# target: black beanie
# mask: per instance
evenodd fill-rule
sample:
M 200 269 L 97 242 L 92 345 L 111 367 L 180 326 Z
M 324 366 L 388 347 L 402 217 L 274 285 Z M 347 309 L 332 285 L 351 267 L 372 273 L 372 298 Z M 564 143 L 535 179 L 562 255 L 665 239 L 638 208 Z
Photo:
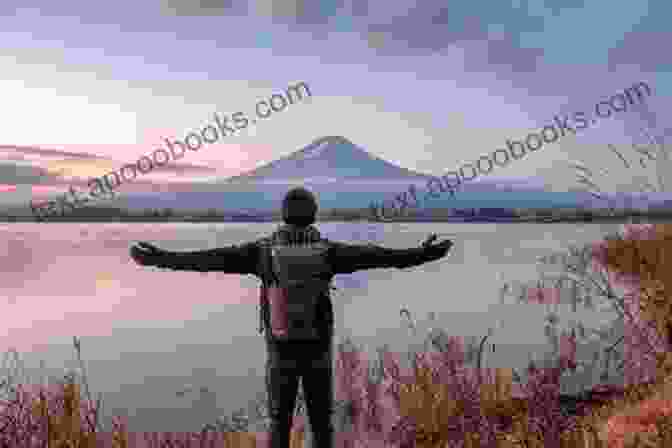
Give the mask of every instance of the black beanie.
M 297 187 L 289 191 L 285 196 L 282 202 L 282 215 L 284 223 L 300 226 L 307 226 L 314 223 L 317 211 L 317 203 L 314 195 L 306 189 L 301 187 Z

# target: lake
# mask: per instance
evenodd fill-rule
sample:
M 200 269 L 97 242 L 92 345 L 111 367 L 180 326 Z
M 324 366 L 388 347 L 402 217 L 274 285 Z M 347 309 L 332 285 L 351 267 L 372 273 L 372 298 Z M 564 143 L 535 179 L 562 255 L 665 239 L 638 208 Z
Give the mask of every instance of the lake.
M 2 274 L 0 285 L 0 349 L 3 353 L 15 346 L 33 379 L 43 372 L 56 375 L 75 365 L 72 336 L 80 337 L 92 392 L 104 394 L 105 414 L 128 415 L 131 431 L 194 431 L 219 416 L 246 405 L 264 386 L 265 347 L 258 329 L 258 279 L 218 273 L 178 272 L 138 266 L 127 255 L 131 243 L 144 240 L 169 250 L 200 250 L 252 240 L 270 232 L 276 224 L 260 223 L 59 224 L 20 223 L 0 225 L 0 255 Z M 422 332 L 428 312 L 436 312 L 436 322 L 451 335 L 483 337 L 499 318 L 503 324 L 492 336 L 497 351 L 486 356 L 486 366 L 524 368 L 532 351 L 541 352 L 548 349 L 542 326 L 547 307 L 538 305 L 500 304 L 499 291 L 504 281 L 537 279 L 537 257 L 568 246 L 596 241 L 620 227 L 616 224 L 329 223 L 317 225 L 326 236 L 340 241 L 371 242 L 393 248 L 416 247 L 431 232 L 449 236 L 456 242 L 448 258 L 407 270 L 373 270 L 335 278 L 336 291 L 333 295 L 337 341 L 348 336 L 374 354 L 374 348 L 385 343 L 402 352 L 422 338 L 412 338 L 399 313 L 402 308 L 409 309 Z M 580 312 L 573 316 L 591 327 L 614 318 L 616 314 Z M 194 390 L 179 396 L 176 392 L 191 386 Z M 47 369 L 36 369 L 42 359 Z

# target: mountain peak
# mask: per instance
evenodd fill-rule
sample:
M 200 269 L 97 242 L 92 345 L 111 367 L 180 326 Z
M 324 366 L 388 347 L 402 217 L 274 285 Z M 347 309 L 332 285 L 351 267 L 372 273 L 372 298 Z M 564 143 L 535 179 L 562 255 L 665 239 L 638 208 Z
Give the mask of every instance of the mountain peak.
M 354 144 L 346 138 L 342 136 L 339 136 L 334 135 L 330 136 L 326 136 L 319 138 L 315 140 L 310 144 L 313 144 L 329 143 Z
M 306 157 L 311 158 L 321 156 L 326 151 L 334 152 L 337 149 L 345 147 L 351 150 L 359 150 L 356 146 L 346 138 L 339 136 L 327 136 L 315 140 L 304 148 L 293 153 L 290 157 Z

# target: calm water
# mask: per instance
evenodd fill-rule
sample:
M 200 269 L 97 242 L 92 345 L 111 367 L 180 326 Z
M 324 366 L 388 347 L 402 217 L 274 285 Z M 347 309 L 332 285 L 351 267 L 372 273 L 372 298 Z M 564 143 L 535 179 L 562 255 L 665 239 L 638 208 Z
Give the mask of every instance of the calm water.
M 92 391 L 104 393 L 105 414 L 116 413 L 129 416 L 131 430 L 156 431 L 186 431 L 199 429 L 201 425 L 244 405 L 263 389 L 264 344 L 258 329 L 258 279 L 217 273 L 174 272 L 136 266 L 127 254 L 133 241 L 145 240 L 170 250 L 198 250 L 248 241 L 269 233 L 276 224 L 7 224 L 0 227 L 0 266 L 3 274 L 0 284 L 0 351 L 14 347 L 20 352 L 30 375 L 36 378 L 40 359 L 46 363 L 45 374 L 59 374 L 73 365 L 72 335 L 80 336 Z M 500 318 L 502 325 L 492 338 L 498 350 L 485 358 L 488 366 L 524 367 L 531 351 L 549 350 L 542 328 L 547 307 L 530 305 L 499 305 L 499 291 L 504 281 L 537 278 L 536 257 L 572 244 L 592 242 L 617 229 L 617 224 L 373 224 L 329 223 L 318 226 L 325 235 L 343 241 L 368 241 L 394 248 L 415 247 L 431 232 L 448 235 L 456 242 L 451 254 L 443 260 L 407 270 L 376 270 L 336 277 L 337 292 L 333 293 L 337 340 L 348 335 L 372 353 L 374 348 L 385 343 L 402 352 L 422 338 L 412 338 L 400 317 L 399 310 L 407 307 L 418 321 L 423 321 L 431 310 L 436 313 L 436 320 L 450 335 L 483 336 Z M 583 313 L 572 316 L 592 326 L 614 318 L 613 313 Z M 189 385 L 195 389 L 180 397 L 176 393 Z M 428 324 L 418 322 L 421 330 Z

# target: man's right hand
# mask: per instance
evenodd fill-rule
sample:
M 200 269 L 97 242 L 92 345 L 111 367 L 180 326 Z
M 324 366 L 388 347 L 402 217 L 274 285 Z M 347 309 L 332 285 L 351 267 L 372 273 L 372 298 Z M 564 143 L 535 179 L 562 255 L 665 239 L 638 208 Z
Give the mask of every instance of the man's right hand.
M 131 247 L 130 251 L 130 255 L 136 263 L 145 266 L 152 266 L 156 265 L 162 257 L 167 252 L 155 246 L 145 242 L 141 242 Z
M 422 243 L 422 248 L 424 253 L 430 260 L 434 260 L 442 258 L 447 255 L 448 252 L 453 245 L 453 242 L 449 239 L 436 243 L 437 238 L 437 234 L 431 234 L 426 241 Z

